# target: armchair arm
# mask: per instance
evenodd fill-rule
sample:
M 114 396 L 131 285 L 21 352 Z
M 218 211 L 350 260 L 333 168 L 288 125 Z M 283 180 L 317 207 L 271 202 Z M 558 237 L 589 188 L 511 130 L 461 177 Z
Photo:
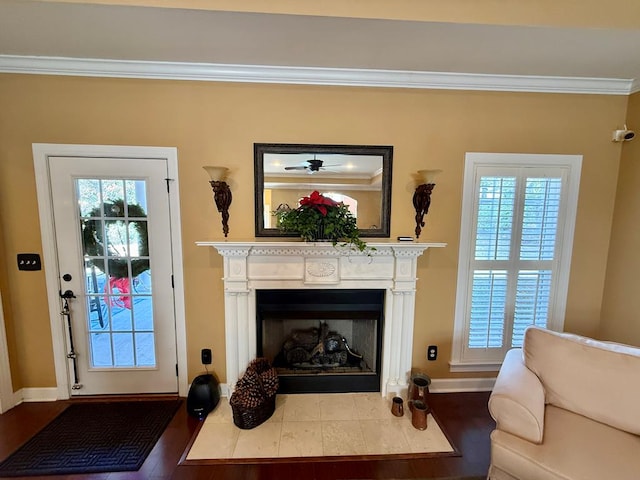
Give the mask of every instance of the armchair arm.
M 508 352 L 502 365 L 489 400 L 489 410 L 497 425 L 497 429 L 510 433 L 531 442 L 538 444 L 542 443 L 544 426 L 545 392 L 542 384 L 536 375 L 524 365 L 521 349 L 513 349 Z

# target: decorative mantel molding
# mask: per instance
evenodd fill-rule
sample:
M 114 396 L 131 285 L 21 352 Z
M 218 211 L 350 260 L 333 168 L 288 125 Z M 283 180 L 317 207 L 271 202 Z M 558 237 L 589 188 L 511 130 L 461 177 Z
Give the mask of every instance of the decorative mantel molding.
M 227 384 L 231 389 L 248 364 L 256 355 L 256 290 L 267 289 L 335 288 L 376 289 L 386 290 L 381 377 L 381 394 L 398 393 L 406 388 L 411 369 L 415 304 L 417 260 L 428 248 L 446 247 L 446 243 L 378 242 L 367 242 L 374 249 L 362 252 L 344 247 L 335 247 L 330 243 L 264 242 L 203 242 L 196 242 L 197 246 L 214 247 L 224 259 L 225 325 Z

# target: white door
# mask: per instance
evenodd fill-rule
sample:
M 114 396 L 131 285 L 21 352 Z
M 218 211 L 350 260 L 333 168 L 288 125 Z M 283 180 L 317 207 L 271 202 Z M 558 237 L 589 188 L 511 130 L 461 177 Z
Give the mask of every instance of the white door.
M 172 257 L 169 200 L 167 189 L 167 163 L 165 159 L 50 157 L 48 159 L 61 294 L 73 292 L 74 297 L 61 299 L 62 305 L 67 299 L 70 320 L 63 314 L 72 395 L 147 393 L 174 393 L 178 391 L 174 298 L 172 284 Z

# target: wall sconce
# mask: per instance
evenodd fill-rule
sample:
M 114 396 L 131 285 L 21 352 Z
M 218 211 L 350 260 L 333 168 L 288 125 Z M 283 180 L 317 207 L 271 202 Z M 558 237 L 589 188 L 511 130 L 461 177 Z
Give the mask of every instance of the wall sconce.
M 424 217 L 428 212 L 431 200 L 431 195 L 432 191 L 435 186 L 435 177 L 443 170 L 419 170 L 417 174 L 419 179 L 420 184 L 417 185 L 413 198 L 413 203 L 416 214 L 415 219 L 416 223 L 415 234 L 418 239 L 425 224 Z
M 210 184 L 214 193 L 214 200 L 218 210 L 222 215 L 223 234 L 227 238 L 229 230 L 228 224 L 229 216 L 228 210 L 232 200 L 232 194 L 229 186 L 226 182 L 225 179 L 229 169 L 225 167 L 209 166 L 205 166 L 204 168 L 210 176 Z

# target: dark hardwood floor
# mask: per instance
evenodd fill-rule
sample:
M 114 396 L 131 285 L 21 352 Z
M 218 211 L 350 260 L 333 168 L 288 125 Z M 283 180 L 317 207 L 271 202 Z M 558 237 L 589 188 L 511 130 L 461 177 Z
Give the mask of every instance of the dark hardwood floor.
M 260 480 L 274 479 L 285 480 L 385 479 L 417 479 L 460 476 L 483 476 L 487 473 L 490 455 L 489 435 L 495 425 L 487 410 L 488 392 L 430 394 L 429 403 L 447 435 L 462 455 L 453 457 L 371 460 L 309 461 L 266 463 L 261 464 L 188 466 L 178 464 L 195 431 L 199 425 L 199 421 L 187 415 L 186 408 L 180 409 L 139 471 L 63 476 L 29 477 L 24 478 L 109 480 L 120 479 L 137 479 Z M 0 460 L 4 459 L 43 427 L 67 406 L 73 400 L 42 403 L 23 403 L 0 416 Z

